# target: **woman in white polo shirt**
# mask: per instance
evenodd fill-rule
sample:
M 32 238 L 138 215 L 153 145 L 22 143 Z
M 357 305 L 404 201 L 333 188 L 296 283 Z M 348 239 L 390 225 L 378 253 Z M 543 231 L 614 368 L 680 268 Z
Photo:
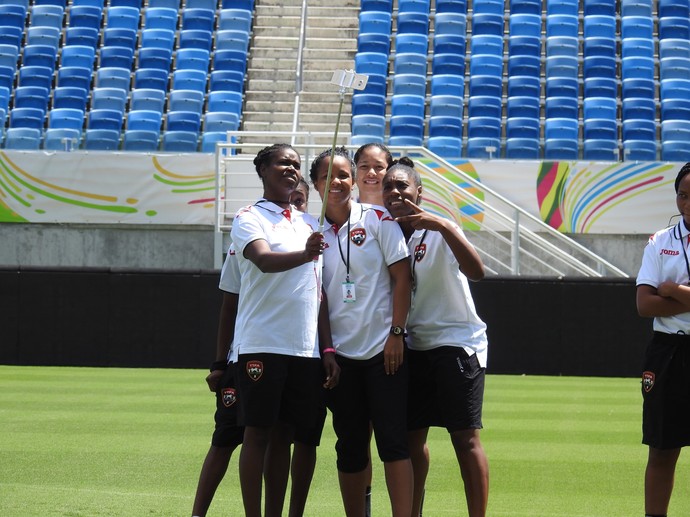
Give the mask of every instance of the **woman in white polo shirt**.
M 260 516 L 265 452 L 272 432 L 277 433 L 289 442 L 296 425 L 308 426 L 316 424 L 323 381 L 321 355 L 326 374 L 326 387 L 331 387 L 337 380 L 338 368 L 332 354 L 320 354 L 319 346 L 332 349 L 327 313 L 319 320 L 319 338 L 317 342 L 317 317 L 319 294 L 314 258 L 320 254 L 323 246 L 321 235 L 316 232 L 318 222 L 307 214 L 292 209 L 290 197 L 301 179 L 301 162 L 298 153 L 288 144 L 277 144 L 261 150 L 254 160 L 255 169 L 263 183 L 264 196 L 252 205 L 239 210 L 234 219 L 231 234 L 240 273 L 240 292 L 233 347 L 237 349 L 237 381 L 240 404 L 239 423 L 246 428 L 239 462 L 240 480 L 246 516 Z
M 643 409 L 643 441 L 649 448 L 645 477 L 645 512 L 648 517 L 665 516 L 670 502 L 676 465 L 682 447 L 690 444 L 690 259 L 687 247 L 690 242 L 690 162 L 680 169 L 675 181 L 676 205 L 682 219 L 675 225 L 655 233 L 646 246 L 637 279 L 637 306 L 639 314 L 644 317 L 653 317 L 653 338 L 646 351 L 642 381 Z
M 410 271 L 409 254 L 400 228 L 384 210 L 369 208 L 353 200 L 354 166 L 346 148 L 337 148 L 333 161 L 331 183 L 326 183 L 331 150 L 324 151 L 311 164 L 310 177 L 322 199 L 327 188 L 326 217 L 330 226 L 324 231 L 323 284 L 328 297 L 331 332 L 337 360 L 341 368 L 339 385 L 327 393 L 328 405 L 333 415 L 340 486 L 346 515 L 360 517 L 364 515 L 368 457 L 369 427 L 372 422 L 379 455 L 383 464 L 394 517 L 409 517 L 411 513 L 413 479 L 406 438 L 407 371 L 405 359 L 404 328 L 410 301 Z
M 448 431 L 456 453 L 465 487 L 465 493 L 470 517 L 485 516 L 488 498 L 488 462 L 480 440 L 481 421 L 487 348 L 486 326 L 477 315 L 467 280 L 480 280 L 484 275 L 483 264 L 478 254 L 455 223 L 424 211 L 420 206 L 422 190 L 421 179 L 411 160 L 403 158 L 388 170 L 383 180 L 383 205 L 400 224 L 412 257 L 413 289 L 412 302 L 408 319 L 410 384 L 408 418 L 410 451 L 414 470 L 414 506 L 412 515 L 419 515 L 429 463 L 428 450 L 425 446 L 429 426 L 445 427 Z

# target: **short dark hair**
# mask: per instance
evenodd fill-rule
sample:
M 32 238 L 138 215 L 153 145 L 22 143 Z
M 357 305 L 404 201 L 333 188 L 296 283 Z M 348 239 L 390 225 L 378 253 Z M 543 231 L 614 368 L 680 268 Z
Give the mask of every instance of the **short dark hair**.
M 294 148 L 290 144 L 284 143 L 279 143 L 264 148 L 259 151 L 253 161 L 254 166 L 257 173 L 261 178 L 260 170 L 263 166 L 269 163 L 273 154 L 281 150 L 286 149 L 290 149 L 294 151 Z
M 384 144 L 376 142 L 370 142 L 372 143 L 367 143 L 359 147 L 355 153 L 353 159 L 356 165 L 358 163 L 362 153 L 371 147 L 375 147 L 379 149 L 385 153 L 387 165 L 390 166 L 394 161 L 393 157 L 390 151 Z
M 674 184 L 676 194 L 677 193 L 679 189 L 679 185 L 681 181 L 686 175 L 690 173 L 690 162 L 688 162 L 679 171 Z
M 315 183 L 320 165 L 323 160 L 330 157 L 333 149 L 326 149 L 319 154 L 313 161 L 310 168 L 310 178 L 313 185 Z M 347 159 L 350 164 L 353 181 L 356 179 L 356 168 L 347 148 L 342 146 L 335 148 L 334 156 L 341 156 Z

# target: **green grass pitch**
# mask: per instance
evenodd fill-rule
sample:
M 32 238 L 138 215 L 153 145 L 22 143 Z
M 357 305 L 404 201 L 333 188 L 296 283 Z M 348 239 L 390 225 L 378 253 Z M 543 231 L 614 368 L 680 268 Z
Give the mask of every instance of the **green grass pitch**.
M 8 517 L 189 516 L 201 464 L 208 448 L 213 422 L 214 398 L 205 386 L 203 370 L 30 367 L 0 366 L 0 515 Z M 489 515 L 499 517 L 627 517 L 643 515 L 643 475 L 647 448 L 640 444 L 641 397 L 639 379 L 510 376 L 488 375 L 486 384 L 483 441 L 490 463 Z M 463 516 L 466 511 L 458 467 L 445 429 L 433 429 L 430 434 L 431 465 L 425 503 L 425 516 Z M 327 421 L 306 514 L 315 517 L 343 515 L 335 468 L 334 435 Z M 238 480 L 236 452 L 208 516 L 241 516 L 242 510 Z M 681 454 L 669 516 L 690 516 L 690 470 L 686 451 Z M 381 463 L 374 461 L 373 513 L 376 517 L 390 515 Z

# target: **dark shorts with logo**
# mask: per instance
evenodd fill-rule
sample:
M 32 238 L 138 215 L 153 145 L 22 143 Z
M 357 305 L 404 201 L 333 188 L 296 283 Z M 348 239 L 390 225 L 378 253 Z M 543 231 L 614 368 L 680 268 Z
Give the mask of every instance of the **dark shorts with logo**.
M 443 346 L 426 351 L 409 350 L 410 380 L 410 392 L 408 402 L 408 429 L 414 430 L 432 427 L 444 427 L 450 432 L 461 430 L 482 429 L 482 413 L 485 378 L 485 368 L 481 367 L 475 354 L 469 356 L 462 347 Z
M 245 426 L 260 427 L 271 427 L 280 421 L 298 427 L 310 428 L 317 424 L 319 408 L 323 406 L 322 397 L 323 370 L 320 358 L 308 358 L 266 353 L 240 354 L 237 364 L 236 376 L 240 402 L 238 423 Z
M 219 384 L 216 395 L 215 429 L 212 438 L 212 445 L 218 447 L 230 447 L 234 448 L 241 444 L 243 440 L 244 428 L 237 425 L 237 410 L 239 405 L 234 376 L 234 365 L 230 365 L 226 370 Z
M 653 338 L 646 351 L 642 377 L 643 413 L 643 443 L 657 449 L 672 449 L 690 445 L 690 335 L 670 334 L 655 332 Z

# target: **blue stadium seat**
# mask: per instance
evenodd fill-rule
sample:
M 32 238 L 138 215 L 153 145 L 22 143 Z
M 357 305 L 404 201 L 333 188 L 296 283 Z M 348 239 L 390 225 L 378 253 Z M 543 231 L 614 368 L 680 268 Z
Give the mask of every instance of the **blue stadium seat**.
M 52 108 L 69 108 L 78 109 L 84 112 L 86 108 L 87 92 L 86 90 L 78 87 L 58 86 L 53 90 L 52 101 Z
M 99 30 L 91 27 L 77 27 L 69 26 L 65 31 L 65 45 L 80 45 L 89 46 L 94 48 L 97 46 L 99 35 Z
M 361 92 L 368 93 L 386 95 L 387 89 L 387 78 L 382 76 L 370 76 L 368 80 L 365 89 Z
M 583 123 L 583 139 L 594 139 L 615 140 L 617 137 L 617 123 L 615 119 L 589 118 L 591 119 L 585 119 Z
M 616 39 L 601 37 L 591 36 L 584 39 L 584 57 L 597 56 L 616 57 Z
M 467 109 L 468 117 L 479 117 L 483 116 L 490 117 L 501 117 L 502 113 L 502 103 L 500 97 L 479 95 L 480 96 L 470 96 L 467 105 Z M 459 100 L 459 116 L 462 116 L 462 97 L 457 97 Z M 456 112 L 448 112 L 447 115 L 453 116 Z M 439 115 L 444 114 L 442 109 Z
M 211 33 L 215 28 L 215 10 L 210 10 L 198 8 L 192 8 L 186 7 L 182 12 L 182 30 L 203 30 Z
M 616 79 L 600 77 L 592 77 L 584 80 L 584 87 L 583 89 L 585 98 L 592 97 L 603 97 L 616 98 L 618 93 L 618 84 Z
M 136 30 L 120 28 L 110 28 L 108 27 L 103 30 L 103 46 L 124 47 L 133 51 L 136 46 L 137 34 Z
M 217 0 L 186 0 L 185 4 L 185 8 L 198 8 L 210 10 L 215 10 L 217 7 Z
M 546 20 L 546 37 L 559 36 L 578 37 L 579 33 L 579 24 L 578 17 L 569 15 L 559 14 L 555 14 L 553 15 L 547 15 Z
M 508 77 L 508 97 L 523 96 L 531 96 L 539 99 L 541 91 L 541 81 L 539 77 L 513 76 Z
M 564 14 L 566 15 L 577 16 L 579 15 L 579 0 L 546 0 L 546 11 L 547 15 Z
M 502 56 L 503 54 L 504 41 L 502 36 L 500 36 L 489 34 L 479 34 L 477 35 L 472 35 L 470 39 L 470 49 L 471 55 L 489 54 L 493 55 Z
M 661 160 L 668 161 L 686 163 L 690 160 L 690 149 L 687 144 L 687 140 L 666 140 L 661 142 Z
M 685 98 L 671 99 L 662 99 L 660 104 L 661 120 L 690 120 L 690 97 Z
M 27 11 L 26 7 L 19 5 L 7 4 L 5 5 L 0 5 L 0 17 L 3 21 L 3 25 L 15 27 L 19 28 L 23 30 L 25 26 L 25 22 Z
M 540 101 L 539 97 L 529 96 L 511 96 L 507 98 L 506 107 L 506 117 L 524 117 L 539 118 L 540 114 Z
M 511 14 L 509 20 L 509 33 L 511 37 L 518 36 L 524 36 L 537 37 L 541 38 L 542 30 L 542 22 L 541 15 L 531 14 Z
M 105 26 L 108 28 L 119 28 L 137 31 L 139 28 L 140 13 L 139 8 L 124 6 L 113 6 L 111 2 L 111 6 L 106 9 L 106 22 Z
M 505 144 L 505 159 L 517 159 L 532 160 L 539 159 L 540 155 L 540 150 L 539 141 L 531 138 L 507 138 Z
M 617 113 L 617 102 L 615 98 L 599 97 L 590 97 L 583 100 L 583 119 L 604 119 L 615 120 Z
M 93 109 L 88 112 L 87 124 L 87 128 L 92 129 L 101 129 L 119 131 L 122 129 L 123 117 L 122 113 L 116 110 L 98 109 Z
M 222 143 L 227 142 L 227 133 L 223 131 L 213 132 L 207 132 L 209 131 L 203 133 L 202 137 L 201 146 L 201 152 L 210 153 L 215 153 L 216 143 L 220 142 Z
M 21 66 L 18 71 L 18 86 L 39 86 L 50 90 L 52 87 L 53 71 L 50 67 L 34 66 Z
M 466 150 L 466 154 L 467 158 L 482 159 L 498 158 L 500 155 L 500 140 L 494 138 L 476 137 L 471 137 L 467 139 Z M 490 150 L 492 147 L 494 150 Z
M 593 77 L 601 77 L 616 78 L 616 58 L 603 56 L 590 56 L 583 59 L 583 75 L 585 79 Z
M 577 97 L 561 96 L 555 96 L 553 97 L 546 97 L 544 107 L 545 105 L 545 118 L 559 118 L 559 117 L 571 119 L 578 119 L 578 101 Z
M 522 55 L 541 57 L 541 37 L 525 36 L 515 36 L 511 35 L 508 40 L 508 48 L 510 57 Z
M 247 52 L 249 43 L 249 34 L 243 31 L 229 30 L 220 30 L 215 32 L 215 40 L 216 50 L 233 50 Z M 390 45 L 389 37 L 381 35 L 377 35 L 377 37 L 384 37 Z
M 167 72 L 170 68 L 172 60 L 172 51 L 162 48 L 152 47 L 154 48 L 140 48 L 137 57 L 137 68 L 150 68 L 164 70 Z
M 624 78 L 621 83 L 622 98 L 635 97 L 654 98 L 655 94 L 655 81 L 650 79 L 632 78 L 628 79 Z
M 521 76 L 540 77 L 541 73 L 541 57 L 525 55 L 520 55 L 518 56 L 511 56 L 508 60 L 508 76 Z
M 396 33 L 395 38 L 395 52 L 398 53 L 414 52 L 424 54 L 426 55 L 428 50 L 428 36 L 412 33 Z M 376 34 L 375 37 L 390 39 L 390 35 L 380 34 Z M 364 36 L 361 33 L 360 36 Z
M 192 132 L 198 135 L 199 130 L 201 126 L 201 116 L 200 112 L 184 111 L 173 111 L 169 110 L 167 113 L 165 122 L 166 126 L 166 131 L 177 131 Z
M 442 115 L 437 116 L 429 116 L 429 137 L 448 137 L 460 139 L 462 138 L 463 129 L 462 124 L 462 117 L 457 117 Z
M 162 125 L 162 118 L 161 113 L 151 110 L 131 110 L 127 113 L 126 120 L 126 128 L 129 130 L 144 130 L 159 133 Z
M 481 117 L 469 117 L 467 120 L 467 134 L 468 138 L 481 138 L 500 139 L 501 131 L 501 119 L 496 117 L 487 117 L 483 116 Z
M 169 92 L 168 101 L 168 113 L 173 111 L 184 112 L 193 112 L 199 114 L 202 112 L 204 101 L 204 93 L 196 90 L 173 90 Z
M 579 67 L 578 58 L 566 56 L 553 56 L 551 57 L 547 57 L 545 63 L 545 72 L 547 83 L 553 78 L 562 77 L 574 79 L 578 79 L 578 71 Z
M 428 34 L 429 30 L 429 13 L 411 12 L 405 12 L 399 11 L 396 19 L 397 25 L 397 33 L 409 33 Z
M 646 141 L 656 141 L 657 131 L 657 125 L 653 120 L 631 119 L 629 120 L 624 120 L 621 129 L 622 139 L 625 141 L 629 140 Z
M 39 150 L 41 143 L 41 130 L 35 128 L 17 127 L 18 128 L 11 127 L 6 130 L 4 147 L 7 149 L 24 150 Z
M 503 56 L 485 55 L 473 55 L 470 59 L 470 76 L 485 75 L 502 76 L 503 72 Z
M 91 97 L 91 109 L 105 109 L 116 110 L 124 113 L 128 95 L 128 91 L 118 88 L 97 87 L 92 90 Z
M 579 84 L 577 78 L 569 77 L 550 77 L 545 83 L 545 87 L 546 97 L 554 97 L 558 96 L 567 97 L 577 97 L 579 94 Z
M 210 52 L 212 49 L 212 33 L 207 31 L 189 29 L 180 31 L 179 36 L 179 48 L 193 48 L 202 49 Z
M 69 27 L 88 27 L 93 29 L 100 30 L 102 18 L 102 10 L 95 6 L 83 5 L 73 5 L 69 11 Z M 60 28 L 63 26 L 60 23 Z
M 621 114 L 623 120 L 632 119 L 637 119 L 654 120 L 656 115 L 657 108 L 657 104 L 653 99 L 639 98 L 628 98 L 622 100 L 622 107 Z
M 404 53 L 400 54 L 396 53 L 394 61 L 394 74 L 414 74 L 427 76 L 427 59 L 425 54 L 409 53 Z M 387 71 L 378 74 L 381 75 L 387 75 Z M 361 64 L 359 68 L 363 68 Z M 374 74 L 378 72 L 370 72 Z
M 141 3 L 137 0 L 110 0 L 110 6 L 113 7 L 133 7 L 138 9 L 141 7 Z
M 427 148 L 432 152 L 443 158 L 457 158 L 461 156 L 462 146 L 462 139 L 458 138 L 443 136 L 430 136 L 428 139 Z
M 568 56 L 577 57 L 579 52 L 579 43 L 578 38 L 567 36 L 553 36 L 546 38 L 546 56 Z
M 128 90 L 130 89 L 131 75 L 130 70 L 126 68 L 107 67 L 105 68 L 99 68 L 96 73 L 96 86 L 100 87 L 117 88 Z
M 99 68 L 112 68 L 131 69 L 134 58 L 134 52 L 132 48 L 119 46 L 101 46 L 99 54 Z
M 67 45 L 62 47 L 60 58 L 60 67 L 75 66 L 86 68 L 93 70 L 95 59 L 95 52 L 94 47 L 82 45 Z
M 473 9 L 474 13 L 484 13 L 497 14 L 502 16 L 504 15 L 505 7 L 504 0 L 484 0 L 473 5 Z
M 148 0 L 148 8 L 155 7 L 162 7 L 169 8 L 177 10 L 180 8 L 180 0 Z
M 620 12 L 621 16 L 645 16 L 652 17 L 652 0 L 621 0 Z
M 661 122 L 661 137 L 662 143 L 666 141 L 683 141 L 687 142 L 690 141 L 690 121 L 684 120 L 665 120 Z
M 166 96 L 166 92 L 159 89 L 136 88 L 131 91 L 130 100 L 130 110 L 150 110 L 157 111 L 161 113 L 163 112 Z
M 202 92 L 206 91 L 207 74 L 198 70 L 176 70 L 173 72 L 172 83 L 173 89 L 180 90 L 196 90 Z
M 158 150 L 160 134 L 158 132 L 146 130 L 133 130 L 127 129 L 124 134 L 123 138 L 122 149 L 128 151 L 149 152 Z
M 471 75 L 469 83 L 469 95 L 479 95 L 502 96 L 503 84 L 502 77 L 498 76 L 480 75 Z
M 675 57 L 679 57 L 687 59 L 690 59 L 690 41 L 676 38 L 669 38 L 667 39 L 659 40 L 659 58 Z
M 18 48 L 21 44 L 23 34 L 23 30 L 18 27 L 4 25 L 0 25 L 0 44 L 5 45 L 10 45 L 14 46 Z
M 616 19 L 614 16 L 602 15 L 591 15 L 584 18 L 583 32 L 584 38 L 597 37 L 607 38 L 615 41 L 616 35 Z
M 506 138 L 524 138 L 538 140 L 540 135 L 540 123 L 539 118 L 525 117 L 508 117 L 505 122 Z
M 661 80 L 673 79 L 690 80 L 690 63 L 686 58 L 670 57 L 669 57 L 659 59 L 659 67 Z
M 410 143 L 405 145 L 421 145 L 424 131 L 424 119 L 418 117 L 403 115 L 392 116 L 389 123 L 390 135 L 391 138 L 398 137 L 406 137 L 414 139 L 415 143 Z M 398 139 L 399 143 L 395 145 L 402 145 Z
M 623 39 L 632 38 L 637 38 L 652 39 L 653 35 L 653 23 L 652 18 L 637 16 L 628 16 L 621 19 L 621 34 Z
M 660 96 L 661 100 L 667 99 L 688 98 L 690 97 L 690 81 L 682 79 L 669 79 L 660 81 Z
M 149 48 L 153 47 L 166 49 L 172 52 L 175 38 L 175 32 L 164 29 L 145 29 L 141 31 L 140 43 L 142 48 Z
M 244 88 L 244 74 L 234 71 L 214 71 L 210 72 L 209 91 L 233 91 L 242 92 Z
M 544 139 L 569 139 L 577 142 L 578 138 L 579 128 L 578 119 L 555 117 L 553 118 L 546 118 L 544 124 Z
M 392 0 L 360 0 L 360 6 L 362 11 L 376 11 L 391 12 L 393 4 Z
M 464 35 L 443 34 L 436 34 L 433 40 L 433 45 L 434 53 L 443 54 L 458 54 L 464 57 L 465 54 L 466 42 Z
M 660 40 L 672 38 L 681 39 L 686 39 L 690 38 L 690 19 L 687 17 L 674 17 L 668 16 L 658 18 L 658 34 Z
M 224 112 L 235 113 L 239 116 L 242 111 L 242 94 L 238 92 L 226 91 L 220 91 L 216 92 L 209 92 L 207 100 L 207 112 Z
M 652 40 L 641 38 L 630 38 L 622 40 L 622 52 L 621 50 L 622 60 L 635 57 L 655 58 L 654 43 Z M 688 56 L 690 58 L 690 52 Z M 661 41 L 660 46 L 661 48 Z
M 515 14 L 533 14 L 541 16 L 542 11 L 542 7 L 541 0 L 510 0 L 509 4 L 511 16 Z
M 118 150 L 120 145 L 120 130 L 94 129 L 88 129 L 85 131 L 84 142 L 84 149 L 89 150 L 96 150 L 111 151 Z
M 657 144 L 655 141 L 627 140 L 623 140 L 623 147 L 624 159 L 627 161 L 657 161 Z
M 436 74 L 431 76 L 431 95 L 454 95 L 462 97 L 464 94 L 465 85 L 463 76 L 448 74 Z
M 432 117 L 441 115 L 459 118 L 462 118 L 463 112 L 463 98 L 458 96 L 448 95 L 432 95 L 430 99 L 429 109 L 429 113 Z
M 198 133 L 186 131 L 167 131 L 163 133 L 162 142 L 162 150 L 169 152 L 196 152 L 198 147 Z
M 222 9 L 219 14 L 218 29 L 221 30 L 240 30 L 248 33 L 251 31 L 252 19 L 252 13 L 242 9 Z M 390 13 L 388 16 L 388 34 L 390 31 Z M 360 16 L 361 19 L 364 12 Z
M 352 135 L 360 137 L 366 136 L 372 140 L 370 141 L 383 142 L 385 126 L 385 117 L 376 115 L 358 115 L 352 116 L 351 123 Z M 205 124 L 205 131 L 209 130 Z
M 63 26 L 64 8 L 56 5 L 34 5 L 31 10 L 30 23 L 32 27 L 43 26 L 50 26 L 61 30 Z
M 585 139 L 583 143 L 583 160 L 610 161 L 619 161 L 620 155 L 617 140 L 601 139 Z
M 384 54 L 388 55 L 390 51 L 390 36 L 388 35 L 377 33 L 360 33 L 357 38 L 357 48 L 358 52 L 371 52 Z M 401 51 L 397 45 L 398 41 L 396 37 L 396 53 Z M 247 34 L 247 33 L 240 31 L 232 31 L 237 34 Z M 216 43 L 219 44 L 219 36 L 217 33 L 216 38 Z M 243 49 L 238 47 L 237 50 L 246 50 L 246 45 Z M 426 46 L 424 51 L 426 53 Z
M 369 114 L 381 116 L 385 116 L 385 107 L 386 109 L 385 97 L 381 95 L 371 94 L 358 94 L 360 93 L 352 95 L 352 115 L 364 115 Z
M 78 109 L 70 108 L 54 108 L 48 113 L 49 125 L 50 128 L 59 129 L 70 129 L 76 131 L 80 138 L 84 122 L 84 112 Z
M 435 5 L 436 13 L 440 13 L 449 12 L 465 14 L 467 13 L 467 4 L 466 0 L 436 0 Z
M 659 0 L 657 7 L 659 18 L 666 17 L 683 17 L 687 18 L 690 17 L 690 6 L 686 0 Z
M 414 95 L 393 95 L 391 99 L 391 116 L 406 115 L 414 116 L 420 118 L 424 118 L 425 106 L 425 97 Z
M 476 10 L 472 17 L 472 35 L 485 34 L 491 34 L 499 36 L 503 36 L 504 30 L 504 19 L 502 14 L 482 13 L 477 13 Z
M 238 117 L 234 114 L 221 112 L 212 112 L 204 114 L 203 129 L 204 132 L 220 132 L 235 131 L 238 129 L 239 123 Z
M 388 72 L 388 54 L 367 52 L 365 53 L 357 53 L 355 56 L 355 69 L 357 73 L 370 75 L 371 74 L 383 76 L 387 76 Z M 421 59 L 421 55 L 415 55 Z M 426 67 L 424 67 L 424 71 L 426 74 Z
M 149 7 L 145 10 L 144 29 L 163 29 L 173 31 L 177 31 L 178 19 L 178 11 L 179 10 L 165 7 Z
M 412 74 L 395 74 L 393 77 L 393 95 L 403 94 L 408 95 L 426 95 L 426 75 Z M 367 95 L 376 95 L 385 98 L 385 95 L 373 94 L 364 94 Z M 353 96 L 353 100 L 358 94 Z
M 45 114 L 48 104 L 49 96 L 49 92 L 44 88 L 36 86 L 19 86 L 14 89 L 14 108 L 31 108 L 40 109 Z
M 62 128 L 48 128 L 45 132 L 43 147 L 46 150 L 61 151 L 67 151 L 78 148 L 81 135 L 80 132 L 74 129 Z
M 209 68 L 210 54 L 208 51 L 202 49 L 192 48 L 181 49 L 176 52 L 175 67 L 177 70 L 186 69 L 198 70 L 207 73 Z
M 388 140 L 388 146 L 423 146 L 423 139 L 417 136 L 397 135 L 395 136 L 390 136 Z
M 545 138 L 544 143 L 544 160 L 577 160 L 578 156 L 578 141 L 568 138 Z
M 134 77 L 134 88 L 157 89 L 167 91 L 168 89 L 168 73 L 166 70 L 156 69 L 141 68 L 136 70 Z
M 48 26 L 27 27 L 26 34 L 26 45 L 48 45 L 56 48 L 58 47 L 61 33 L 60 29 Z
M 586 16 L 595 15 L 599 15 L 616 16 L 616 5 L 614 1 L 610 0 L 584 0 L 584 7 L 583 11 Z
M 61 66 L 57 72 L 57 87 L 73 87 L 81 89 L 86 92 L 90 91 L 92 79 L 92 69 L 84 67 L 69 66 Z M 52 74 L 49 75 L 48 87 L 52 81 Z
M 456 54 L 434 54 L 432 58 L 432 75 L 441 74 L 450 74 L 463 76 L 465 72 L 465 60 L 464 56 Z
M 412 12 L 429 13 L 430 7 L 430 0 L 398 0 L 398 7 L 399 11 L 408 12 Z
M 436 12 L 434 19 L 434 34 L 437 35 L 447 34 L 454 35 L 465 35 L 467 31 L 466 26 L 467 21 L 465 14 L 447 12 L 443 13 Z
M 228 70 L 241 72 L 243 75 L 246 71 L 246 66 L 247 58 L 246 53 L 230 50 L 216 50 L 213 59 L 213 70 Z
M 23 50 L 22 66 L 38 66 L 47 67 L 54 70 L 57 57 L 57 48 L 52 46 L 44 45 L 26 45 Z
M 44 126 L 45 111 L 35 108 L 25 108 L 15 107 L 9 112 L 10 123 L 10 127 L 15 127 L 34 128 L 42 131 Z

